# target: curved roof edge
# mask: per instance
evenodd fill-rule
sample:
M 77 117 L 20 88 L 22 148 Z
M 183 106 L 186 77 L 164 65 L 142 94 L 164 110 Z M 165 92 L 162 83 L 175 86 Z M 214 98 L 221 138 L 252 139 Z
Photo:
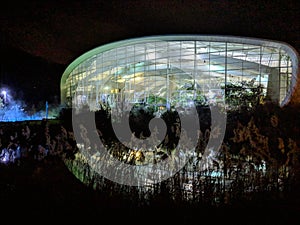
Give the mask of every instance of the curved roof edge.
M 294 47 L 289 44 L 285 42 L 267 39 L 262 38 L 246 37 L 241 36 L 221 35 L 207 35 L 185 34 L 177 34 L 173 35 L 172 34 L 168 35 L 162 35 L 144 36 L 133 38 L 126 39 L 105 44 L 90 50 L 80 56 L 73 61 L 66 69 L 63 74 L 61 78 L 60 87 L 64 84 L 68 76 L 74 68 L 87 59 L 95 55 L 118 47 L 135 44 L 142 43 L 149 41 L 204 41 L 221 42 L 238 43 L 242 43 L 263 46 L 274 47 L 279 49 L 283 49 L 291 58 L 293 67 L 293 71 L 291 81 L 290 92 L 283 101 L 280 105 L 286 105 L 291 101 L 292 95 L 296 94 L 296 89 L 300 88 L 300 82 L 299 73 L 300 69 L 299 64 L 299 54 Z M 300 99 L 300 89 L 298 95 Z

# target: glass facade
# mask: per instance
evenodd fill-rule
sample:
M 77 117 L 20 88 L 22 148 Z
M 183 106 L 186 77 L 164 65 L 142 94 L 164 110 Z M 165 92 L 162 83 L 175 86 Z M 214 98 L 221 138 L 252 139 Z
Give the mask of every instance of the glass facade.
M 226 91 L 247 83 L 248 92 L 251 92 L 251 88 L 261 88 L 261 96 L 282 105 L 288 101 L 293 89 L 297 75 L 298 61 L 294 56 L 297 55 L 291 47 L 284 43 L 258 39 L 222 36 L 182 35 L 184 36 L 156 36 L 131 39 L 104 45 L 90 51 L 76 59 L 66 70 L 61 79 L 61 102 L 69 107 L 79 107 L 87 104 L 92 110 L 96 110 L 105 105 L 123 110 L 127 103 L 145 103 L 167 108 L 171 106 L 180 106 L 187 107 L 192 101 L 206 99 L 216 102 L 224 97 Z M 230 101 L 226 103 L 231 105 Z

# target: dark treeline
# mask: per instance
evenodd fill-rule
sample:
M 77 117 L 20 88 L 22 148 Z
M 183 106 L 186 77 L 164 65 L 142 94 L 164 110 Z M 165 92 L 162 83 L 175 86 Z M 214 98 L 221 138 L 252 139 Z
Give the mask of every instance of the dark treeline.
M 1 123 L 1 149 L 12 147 L 14 152 L 18 146 L 22 147 L 21 156 L 11 163 L 0 163 L 1 169 L 0 193 L 2 214 L 13 224 L 13 215 L 17 212 L 30 222 L 48 219 L 48 223 L 58 222 L 60 215 L 64 224 L 82 224 L 78 221 L 89 221 L 107 218 L 113 222 L 118 220 L 107 214 L 112 211 L 131 221 L 173 222 L 186 224 L 210 220 L 214 224 L 221 223 L 236 224 L 297 224 L 300 181 L 299 106 L 278 107 L 272 104 L 264 104 L 251 111 L 227 113 L 226 133 L 222 144 L 220 154 L 216 155 L 210 169 L 202 170 L 196 162 L 200 161 L 209 136 L 214 131 L 210 129 L 210 110 L 206 108 L 198 109 L 201 128 L 194 161 L 170 178 L 154 185 L 150 188 L 121 185 L 100 176 L 87 164 L 78 148 L 74 135 L 72 122 L 76 117 L 70 109 L 63 109 L 58 119 L 29 122 Z M 132 164 L 141 165 L 147 160 L 147 156 L 139 157 L 135 153 L 131 161 L 125 161 L 131 157 L 132 149 L 116 144 L 118 140 L 113 131 L 109 109 L 95 112 L 95 118 L 99 136 L 110 152 L 115 157 Z M 166 121 L 168 140 L 164 139 L 159 147 L 170 151 L 164 151 L 165 157 L 170 157 L 172 150 L 178 141 L 176 130 L 178 115 L 174 112 L 162 114 L 162 118 Z M 148 136 L 148 127 L 144 124 L 153 116 L 144 112 L 143 115 L 130 115 L 131 126 L 137 137 Z M 90 157 L 98 152 L 96 147 L 90 150 Z M 93 146 L 83 137 L 82 142 L 89 147 Z M 213 172 L 217 172 L 221 175 L 213 176 Z M 86 114 L 94 114 L 86 110 Z M 85 121 L 75 121 L 80 124 Z M 135 125 L 142 121 L 142 125 Z

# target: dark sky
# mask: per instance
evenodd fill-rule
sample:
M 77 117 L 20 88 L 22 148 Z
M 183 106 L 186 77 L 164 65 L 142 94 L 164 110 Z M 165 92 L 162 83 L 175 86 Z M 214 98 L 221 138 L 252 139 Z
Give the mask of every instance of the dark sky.
M 46 99 L 52 101 L 55 95 L 59 96 L 60 77 L 68 64 L 85 52 L 101 45 L 114 41 L 149 35 L 180 34 L 206 34 L 229 35 L 263 38 L 287 42 L 299 51 L 300 47 L 299 25 L 300 17 L 300 2 L 295 0 L 275 1 L 216 0 L 198 1 L 171 0 L 161 1 L 117 1 L 113 0 L 105 1 L 80 1 L 72 0 L 50 1 L 28 1 L 21 3 L 14 1 L 9 1 L 1 5 L 0 13 L 1 31 L 1 82 L 9 85 L 16 89 L 18 93 L 23 93 L 27 99 L 36 99 L 35 101 Z

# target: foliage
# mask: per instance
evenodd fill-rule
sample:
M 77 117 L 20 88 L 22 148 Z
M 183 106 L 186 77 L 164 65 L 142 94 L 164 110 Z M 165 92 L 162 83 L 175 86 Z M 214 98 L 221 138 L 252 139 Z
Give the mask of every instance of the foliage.
M 154 116 L 155 109 L 153 105 L 147 106 L 149 105 L 145 106 L 144 104 L 135 104 L 131 110 L 129 116 L 129 124 L 132 131 L 138 137 L 144 136 L 145 137 L 149 137 L 150 135 L 150 131 L 148 125 L 151 119 L 155 117 Z
M 158 96 L 156 96 L 152 94 L 151 94 L 147 97 L 147 101 L 146 99 L 147 104 L 151 105 L 160 104 L 166 104 L 166 99 Z
M 175 198 L 177 202 L 189 202 L 211 204 L 215 205 L 232 203 L 244 200 L 252 200 L 259 199 L 259 197 L 277 199 L 281 196 L 289 195 L 290 191 L 300 187 L 300 144 L 299 140 L 300 128 L 300 121 L 297 116 L 300 112 L 300 108 L 295 106 L 287 106 L 282 108 L 272 103 L 267 103 L 255 106 L 255 110 L 232 110 L 228 112 L 226 133 L 219 154 L 214 156 L 211 166 L 204 169 L 200 166 L 204 159 L 202 158 L 208 141 L 211 136 L 217 135 L 217 130 L 210 130 L 209 123 L 201 127 L 198 144 L 196 150 L 197 155 L 175 176 L 160 184 L 154 185 L 154 190 L 140 188 L 139 193 L 144 198 L 138 198 L 140 204 L 147 204 L 159 196 L 171 201 Z M 113 130 L 109 125 L 110 119 L 105 111 L 97 113 L 102 120 L 98 127 L 101 132 L 105 144 L 112 155 L 120 160 L 129 159 L 131 164 L 142 165 L 148 157 L 136 157 L 145 154 L 146 149 L 140 149 L 136 151 L 129 149 L 124 150 L 124 146 L 118 144 Z M 172 111 L 167 111 L 161 115 L 167 125 L 167 135 L 161 144 L 157 149 L 164 150 L 162 157 L 171 157 L 174 148 L 178 142 L 177 123 L 178 115 Z M 97 189 L 104 190 L 108 189 L 112 192 L 121 192 L 120 186 L 114 188 L 105 185 L 113 185 L 103 178 L 98 176 L 88 169 L 88 165 L 73 161 L 68 161 L 69 165 L 81 179 Z M 154 108 L 149 108 L 142 104 L 136 104 L 131 113 L 132 126 L 137 134 L 136 136 L 147 136 L 148 123 L 153 116 Z M 210 118 L 209 108 L 199 107 L 203 115 L 202 122 Z M 192 188 L 184 191 L 181 185 L 188 185 Z M 135 146 L 130 141 L 129 146 Z M 213 175 L 213 173 L 221 175 Z
M 225 87 L 223 87 L 225 90 L 225 100 L 230 110 L 247 110 L 255 108 L 260 102 L 262 97 L 263 91 L 263 87 L 260 85 L 255 84 L 254 80 L 250 80 L 252 81 L 245 81 L 234 83 L 227 83 Z

